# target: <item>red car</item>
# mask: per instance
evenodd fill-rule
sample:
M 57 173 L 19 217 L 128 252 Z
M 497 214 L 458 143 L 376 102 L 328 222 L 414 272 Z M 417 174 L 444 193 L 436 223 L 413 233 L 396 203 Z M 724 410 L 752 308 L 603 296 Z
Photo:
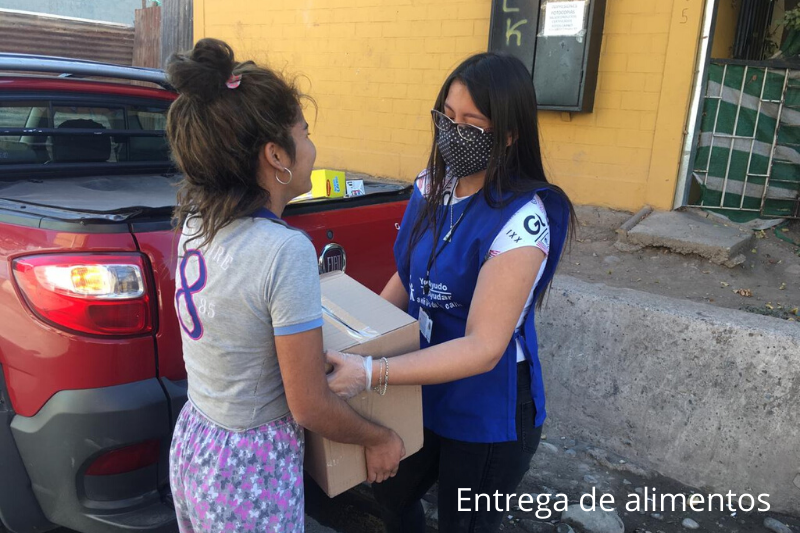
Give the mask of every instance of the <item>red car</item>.
M 172 165 L 164 132 L 167 109 L 176 96 L 160 71 L 57 58 L 0 54 L 0 109 L 0 473 L 0 523 L 13 532 L 38 532 L 62 526 L 85 533 L 129 531 L 176 531 L 168 481 L 168 449 L 174 422 L 186 398 L 186 379 L 174 299 L 177 236 L 171 218 L 179 176 Z M 365 197 L 331 200 L 315 200 L 288 206 L 286 220 L 309 233 L 320 255 L 320 271 L 340 268 L 374 290 L 379 291 L 394 271 L 392 246 L 411 187 L 368 182 Z

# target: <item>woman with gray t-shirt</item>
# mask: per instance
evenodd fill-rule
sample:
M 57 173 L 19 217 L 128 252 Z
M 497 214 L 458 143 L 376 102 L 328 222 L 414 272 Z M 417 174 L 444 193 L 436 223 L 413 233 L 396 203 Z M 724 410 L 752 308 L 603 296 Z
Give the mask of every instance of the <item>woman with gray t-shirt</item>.
M 280 217 L 287 202 L 311 189 L 310 176 L 316 154 L 300 104 L 301 94 L 277 74 L 251 62 L 237 63 L 229 45 L 215 39 L 202 39 L 190 53 L 174 55 L 167 68 L 168 78 L 180 95 L 169 110 L 167 132 L 177 164 L 184 175 L 175 212 L 182 232 L 178 241 L 175 304 L 181 327 L 183 352 L 188 376 L 188 400 L 177 422 L 170 452 L 170 477 L 180 532 L 265 531 L 295 532 L 304 530 L 303 452 L 305 427 L 334 441 L 365 445 L 370 480 L 380 482 L 395 474 L 405 448 L 396 433 L 362 418 L 328 389 L 323 358 L 321 298 L 314 247 L 305 234 L 288 226 Z

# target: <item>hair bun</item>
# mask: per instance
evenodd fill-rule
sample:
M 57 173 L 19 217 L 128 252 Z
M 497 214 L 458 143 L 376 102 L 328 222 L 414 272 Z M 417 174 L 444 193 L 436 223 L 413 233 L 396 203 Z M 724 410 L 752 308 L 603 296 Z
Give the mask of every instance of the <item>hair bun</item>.
M 225 84 L 231 76 L 236 65 L 232 48 L 225 42 L 211 38 L 206 38 L 197 42 L 194 48 L 190 52 L 172 54 L 166 68 L 167 79 L 179 94 L 207 101 L 213 100 L 226 88 Z

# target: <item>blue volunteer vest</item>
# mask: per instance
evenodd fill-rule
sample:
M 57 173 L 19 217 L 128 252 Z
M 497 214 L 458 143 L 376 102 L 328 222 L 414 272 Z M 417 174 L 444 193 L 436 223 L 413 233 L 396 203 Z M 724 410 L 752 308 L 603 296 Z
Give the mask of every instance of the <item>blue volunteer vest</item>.
M 487 202 L 482 191 L 471 201 L 461 201 L 453 206 L 453 221 L 465 213 L 450 242 L 438 255 L 431 269 L 429 294 L 425 296 L 423 286 L 433 244 L 433 231 L 429 227 L 414 246 L 410 246 L 413 229 L 419 213 L 427 201 L 415 185 L 401 225 L 394 249 L 398 273 L 410 298 L 408 313 L 418 319 L 420 308 L 424 308 L 434 323 L 430 343 L 420 334 L 421 348 L 438 344 L 464 336 L 469 312 L 480 269 L 497 234 L 514 214 L 533 198 L 534 193 L 505 196 L 506 206 L 493 209 Z M 516 429 L 517 379 L 516 342 L 518 338 L 530 367 L 532 396 L 536 410 L 535 427 L 542 425 L 546 417 L 544 388 L 535 328 L 534 305 L 530 310 L 523 324 L 510 341 L 499 363 L 490 372 L 443 384 L 422 386 L 424 426 L 443 437 L 469 442 L 504 442 L 517 440 Z M 553 277 L 565 243 L 570 211 L 562 198 L 548 188 L 536 190 L 545 205 L 551 233 L 549 257 L 541 279 L 535 290 L 534 298 L 538 297 Z M 450 207 L 441 206 L 437 219 L 444 222 L 437 245 L 437 251 L 441 248 L 442 240 L 450 225 Z M 531 233 L 538 230 L 536 226 L 525 224 Z

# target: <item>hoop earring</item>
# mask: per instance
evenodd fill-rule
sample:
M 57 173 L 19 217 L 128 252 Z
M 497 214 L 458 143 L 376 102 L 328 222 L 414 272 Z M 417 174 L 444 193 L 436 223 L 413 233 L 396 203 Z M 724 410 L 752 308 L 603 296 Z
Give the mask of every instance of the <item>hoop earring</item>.
M 275 174 L 275 178 L 279 183 L 283 185 L 287 185 L 292 181 L 293 177 L 291 170 L 285 167 L 284 166 L 284 171 L 288 172 L 289 174 L 289 179 L 285 182 L 279 179 L 277 171 Z

